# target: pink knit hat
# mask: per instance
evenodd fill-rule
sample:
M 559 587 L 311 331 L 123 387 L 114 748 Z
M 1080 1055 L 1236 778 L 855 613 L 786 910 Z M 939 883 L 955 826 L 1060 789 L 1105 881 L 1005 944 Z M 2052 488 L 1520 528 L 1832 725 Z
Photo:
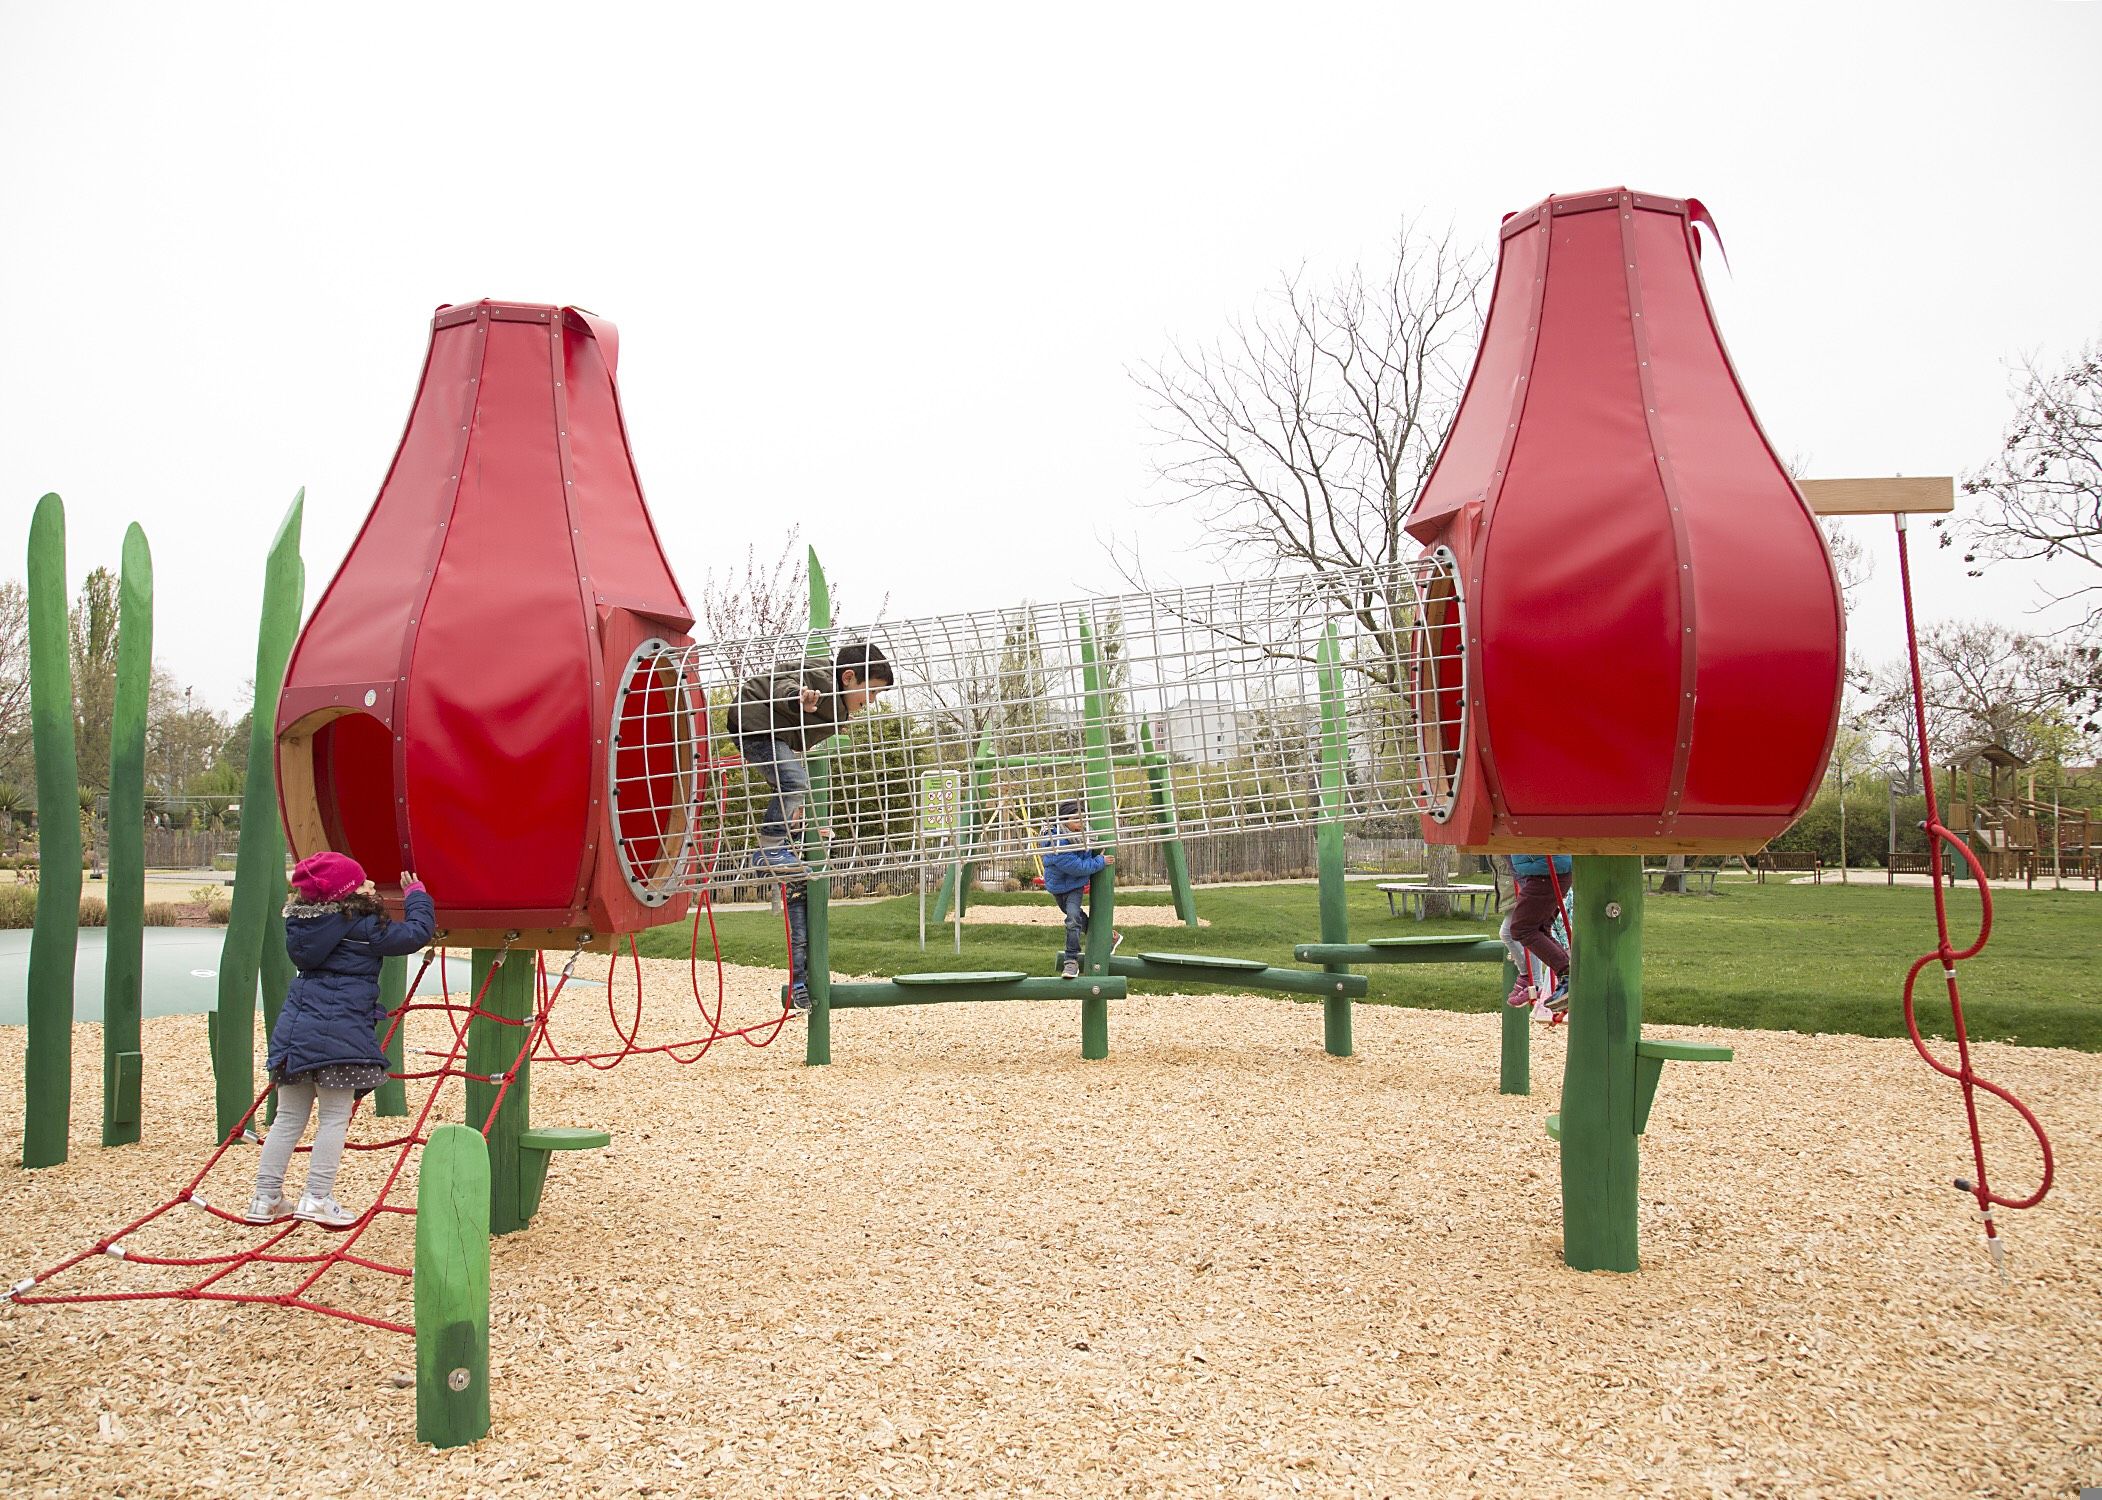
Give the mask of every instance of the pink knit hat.
M 357 862 L 343 854 L 324 850 L 298 862 L 291 874 L 291 884 L 301 898 L 309 902 L 326 902 L 340 899 L 364 883 L 366 874 Z

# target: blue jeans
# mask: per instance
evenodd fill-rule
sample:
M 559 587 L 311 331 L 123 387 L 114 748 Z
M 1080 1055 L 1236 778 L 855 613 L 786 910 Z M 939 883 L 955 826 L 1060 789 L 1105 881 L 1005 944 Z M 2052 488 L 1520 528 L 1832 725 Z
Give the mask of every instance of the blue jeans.
M 803 801 L 811 789 L 811 777 L 801 756 L 782 742 L 767 735 L 738 736 L 738 744 L 746 764 L 763 777 L 774 793 L 763 809 L 758 835 L 761 847 L 786 845 L 801 818 Z
M 1076 960 L 1081 956 L 1083 940 L 1089 924 L 1089 915 L 1083 904 L 1087 891 L 1086 885 L 1068 891 L 1052 893 L 1052 897 L 1062 910 L 1065 918 L 1065 945 L 1061 960 Z

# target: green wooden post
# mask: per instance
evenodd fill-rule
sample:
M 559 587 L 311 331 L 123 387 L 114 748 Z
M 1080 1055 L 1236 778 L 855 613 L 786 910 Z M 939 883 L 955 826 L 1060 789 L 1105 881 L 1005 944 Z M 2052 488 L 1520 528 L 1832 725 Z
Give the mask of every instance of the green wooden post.
M 138 1142 L 141 1132 L 141 1044 L 144 865 L 144 752 L 152 660 L 152 563 L 144 531 L 135 523 L 128 527 L 123 543 L 116 683 L 112 717 L 108 818 L 109 835 L 104 1004 L 104 1103 L 102 1143 L 109 1146 Z
M 1113 846 L 1115 819 L 1113 767 L 1110 754 L 1108 701 L 1093 631 L 1084 619 L 1078 626 L 1085 700 L 1084 734 L 1085 772 L 1091 845 L 1097 849 Z M 1089 897 L 1090 922 L 1084 945 L 1083 973 L 1092 976 L 1106 975 L 1112 948 L 1115 911 L 1115 870 L 1110 865 L 1091 877 Z M 1081 1000 L 1082 1056 L 1096 1061 L 1108 1057 L 1108 996 L 1088 995 Z
M 1139 729 L 1142 759 L 1158 824 L 1172 833 L 1178 827 L 1172 780 L 1172 770 L 1165 756 L 1156 753 L 1150 724 L 1142 720 Z M 1171 836 L 1163 844 L 1164 861 L 1176 913 L 1185 926 L 1193 928 L 1199 926 L 1185 848 L 1179 836 Z
M 1347 725 L 1337 628 L 1332 621 L 1324 631 L 1318 657 L 1321 724 L 1318 847 L 1321 941 L 1327 943 L 1349 942 L 1344 839 L 1344 780 L 1348 749 Z M 1324 996 L 1324 1041 L 1327 1054 L 1346 1058 L 1354 1053 L 1352 1000 L 1346 995 Z M 1347 964 L 1324 965 L 1331 972 L 1347 972 Z
M 1502 986 L 1499 999 L 1501 1015 L 1501 1047 L 1499 1093 L 1526 1096 L 1530 1093 L 1529 1075 L 1529 1055 L 1531 1015 L 1529 1009 L 1515 1008 L 1505 1003 L 1517 983 L 1518 969 L 1507 953 L 1502 968 Z
M 520 1137 L 530 1126 L 530 1059 L 520 1060 L 529 1025 L 504 1025 L 497 1017 L 526 1021 L 534 1011 L 534 968 L 531 951 L 473 949 L 469 993 L 482 996 L 479 1011 L 469 1023 L 466 1071 L 495 1079 L 517 1065 L 517 1072 L 493 1121 L 489 1114 L 502 1085 L 468 1079 L 466 1122 L 483 1134 L 488 1146 L 489 1195 L 489 1231 L 501 1235 L 525 1228 L 530 1217 L 524 1206 L 526 1169 Z
M 804 976 L 811 1002 L 807 1017 L 806 1066 L 829 1065 L 831 993 L 829 947 L 829 879 L 822 874 L 828 850 L 819 830 L 829 825 L 832 741 L 826 741 L 813 748 L 809 764 L 811 783 L 803 837 L 805 860 L 814 872 L 805 889 L 808 975 Z M 831 629 L 832 612 L 828 584 L 813 546 L 808 552 L 809 630 L 806 657 L 821 653 L 829 665 L 833 656 L 826 633 Z
M 383 1007 L 390 1013 L 377 1023 L 376 1032 L 384 1041 L 391 1027 L 394 1034 L 386 1043 L 385 1048 L 390 1073 L 397 1074 L 404 1070 L 404 1040 L 406 1022 L 400 1027 L 394 1027 L 392 1014 L 406 1002 L 408 977 L 406 956 L 390 956 L 382 960 L 380 979 L 380 997 Z M 407 1116 L 405 1083 L 399 1077 L 391 1077 L 374 1093 L 374 1111 L 377 1116 L 389 1117 Z
M 413 1295 L 416 1336 L 417 1441 L 442 1448 L 468 1444 L 486 1435 L 490 1426 L 489 1371 L 490 1217 L 492 1179 L 487 1146 L 479 1132 L 459 1124 L 440 1124 L 433 1129 L 420 1157 L 415 1228 Z
M 1636 1119 L 1636 1063 L 1641 1024 L 1641 945 L 1644 885 L 1639 856 L 1578 856 L 1573 874 L 1575 889 L 1573 968 L 1560 1127 L 1565 1263 L 1580 1270 L 1638 1271 L 1637 1212 L 1639 1145 Z
M 67 1160 L 71 1093 L 71 1035 L 82 870 L 65 553 L 65 520 L 61 497 L 51 492 L 40 499 L 33 514 L 27 556 L 27 624 L 31 687 L 31 721 L 38 800 L 39 886 L 28 968 L 23 1167 L 57 1165 Z
M 272 910 L 283 905 L 285 847 L 277 803 L 275 769 L 275 721 L 279 694 L 300 621 L 304 583 L 299 548 L 303 508 L 303 488 L 294 500 L 268 552 L 257 650 L 254 699 L 232 905 L 219 968 L 218 1023 L 214 1037 L 216 1133 L 222 1139 L 236 1127 L 253 1100 L 255 1018 L 265 943 L 270 940 Z

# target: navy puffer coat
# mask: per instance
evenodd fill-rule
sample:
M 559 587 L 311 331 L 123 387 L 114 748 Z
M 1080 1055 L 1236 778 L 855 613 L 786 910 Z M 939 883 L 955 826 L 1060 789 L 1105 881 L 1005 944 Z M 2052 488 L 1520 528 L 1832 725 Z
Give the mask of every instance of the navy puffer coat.
M 379 1001 L 378 978 L 383 957 L 408 954 L 429 945 L 435 929 L 435 908 L 427 892 L 417 887 L 405 895 L 405 921 L 391 922 L 373 899 L 356 895 L 332 902 L 288 905 L 286 912 L 287 948 L 298 971 L 270 1038 L 268 1064 L 273 1077 L 286 1077 L 337 1064 L 386 1064 L 376 1030 L 385 1013 Z

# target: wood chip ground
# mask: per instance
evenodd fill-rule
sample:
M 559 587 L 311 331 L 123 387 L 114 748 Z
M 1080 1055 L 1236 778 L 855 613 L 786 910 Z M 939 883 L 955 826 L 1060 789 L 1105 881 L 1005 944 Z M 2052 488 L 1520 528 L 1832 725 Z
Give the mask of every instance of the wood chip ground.
M 410 1340 L 276 1308 L 172 1302 L 0 1308 L 0 1471 L 12 1496 L 425 1494 L 455 1496 L 1325 1495 L 2068 1496 L 2102 1481 L 2101 1057 L 1992 1045 L 1976 1049 L 1982 1072 L 2019 1090 L 2053 1127 L 2061 1182 L 2042 1209 L 2008 1216 L 2013 1282 L 1993 1278 L 1969 1202 L 1948 1186 L 1969 1164 L 1957 1094 L 1898 1041 L 1652 1028 L 1738 1047 L 1734 1065 L 1667 1065 L 1644 1151 L 1640 1276 L 1578 1275 L 1560 1265 L 1557 1157 L 1540 1124 L 1559 1096 L 1562 1037 L 1535 1031 L 1533 1096 L 1497 1094 L 1495 1018 L 1358 1006 L 1356 1059 L 1324 1056 L 1318 1007 L 1225 995 L 1117 1001 L 1108 1061 L 1083 1063 L 1071 1004 L 956 1004 L 837 1015 L 832 1066 L 806 1070 L 799 1022 L 763 1048 L 728 1039 L 691 1067 L 645 1057 L 608 1072 L 536 1066 L 533 1119 L 611 1129 L 611 1149 L 557 1157 L 536 1224 L 494 1247 L 493 1432 L 478 1446 L 438 1454 L 415 1444 Z M 146 1022 L 146 1141 L 101 1149 L 99 1029 L 76 1029 L 73 1160 L 35 1173 L 0 1169 L 0 1281 L 39 1271 L 171 1194 L 209 1151 L 210 1081 L 202 1017 Z M 698 1022 L 685 964 L 647 963 L 645 1041 L 695 1034 Z M 336 1272 L 316 1292 L 363 1312 L 407 1318 L 405 1287 L 371 1272 Z M 242 1243 L 242 1232 L 185 1211 L 137 1239 L 167 1254 Z M 565 996 L 555 1038 L 567 1050 L 610 1043 L 606 989 Z M 2027 1142 L 1994 1115 L 1995 1169 L 2010 1187 L 2034 1180 Z M 145 1288 L 153 1270 L 100 1257 L 58 1285 Z M 732 1018 L 758 1019 L 779 975 L 729 970 Z M 217 1202 L 246 1200 L 254 1147 L 206 1186 Z M 368 1203 L 380 1163 L 354 1153 L 338 1196 Z M 366 1247 L 405 1262 L 405 1220 L 372 1232 Z M 20 1078 L 22 1031 L 0 1031 L 0 1076 Z M 3 1138 L 20 1141 L 20 1092 L 0 1098 Z M 444 1021 L 422 1016 L 414 1042 L 435 1045 Z M 353 1138 L 399 1126 L 360 1114 Z

